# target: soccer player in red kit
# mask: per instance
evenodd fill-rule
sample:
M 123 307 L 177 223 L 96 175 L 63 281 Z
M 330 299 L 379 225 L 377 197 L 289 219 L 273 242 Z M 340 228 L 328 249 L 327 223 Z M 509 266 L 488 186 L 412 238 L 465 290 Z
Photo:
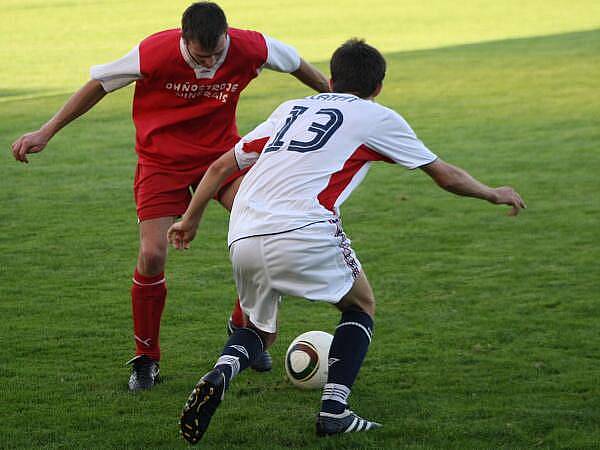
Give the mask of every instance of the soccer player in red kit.
M 235 145 L 240 138 L 235 121 L 235 114 L 240 93 L 263 68 L 290 73 L 315 91 L 328 91 L 327 79 L 321 72 L 303 60 L 293 48 L 259 32 L 228 27 L 224 13 L 218 5 L 208 2 L 199 2 L 191 5 L 183 14 L 181 29 L 166 30 L 149 36 L 122 58 L 111 63 L 92 67 L 90 80 L 39 130 L 21 136 L 11 147 L 17 161 L 28 162 L 27 154 L 42 151 L 48 142 L 59 130 L 94 106 L 108 93 L 134 82 L 133 119 L 136 130 L 136 150 L 138 158 L 134 184 L 134 190 L 140 234 L 140 247 L 131 290 L 136 356 L 129 362 L 133 366 L 128 388 L 133 391 L 150 388 L 158 381 L 160 353 L 159 328 L 167 293 L 164 271 L 167 254 L 166 232 L 175 219 L 185 211 L 191 198 L 190 187 L 196 186 L 212 162 Z M 217 198 L 229 211 L 243 174 L 239 171 L 224 183 Z M 229 331 L 245 326 L 245 318 L 237 301 L 229 323 Z M 265 352 L 254 360 L 254 369 L 262 371 L 271 369 L 271 356 Z

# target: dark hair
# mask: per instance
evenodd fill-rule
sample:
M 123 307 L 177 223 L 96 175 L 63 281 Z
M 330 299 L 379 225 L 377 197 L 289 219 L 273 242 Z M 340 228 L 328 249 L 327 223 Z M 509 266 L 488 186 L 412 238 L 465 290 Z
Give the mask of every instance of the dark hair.
M 227 31 L 228 25 L 224 12 L 216 3 L 208 2 L 196 2 L 189 6 L 182 15 L 182 35 L 185 40 L 195 42 L 201 45 L 204 50 L 209 51 L 214 50 L 218 43 L 221 36 Z
M 334 92 L 347 92 L 354 93 L 363 98 L 371 96 L 382 82 L 385 76 L 386 66 L 385 60 L 379 51 L 366 43 L 363 39 L 358 39 L 354 38 L 347 41 L 338 48 L 333 54 L 330 63 L 332 86 Z

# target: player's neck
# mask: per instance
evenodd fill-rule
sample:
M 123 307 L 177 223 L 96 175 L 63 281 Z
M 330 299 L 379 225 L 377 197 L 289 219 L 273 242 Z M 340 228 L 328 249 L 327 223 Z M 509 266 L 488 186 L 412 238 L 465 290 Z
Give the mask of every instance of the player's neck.
M 342 94 L 353 95 L 360 98 L 364 100 L 374 100 L 372 99 L 376 96 L 373 95 L 368 97 L 361 97 L 361 96 L 358 92 L 348 91 L 339 92 L 339 94 Z

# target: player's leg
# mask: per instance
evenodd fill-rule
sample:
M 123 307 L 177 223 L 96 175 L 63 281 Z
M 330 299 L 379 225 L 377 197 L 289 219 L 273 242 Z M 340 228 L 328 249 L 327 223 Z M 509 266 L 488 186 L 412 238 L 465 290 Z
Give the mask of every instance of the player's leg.
M 165 304 L 167 292 L 164 274 L 167 251 L 166 231 L 175 218 L 184 212 L 190 199 L 189 186 L 199 175 L 200 169 L 188 172 L 172 171 L 167 168 L 138 163 L 135 174 L 134 191 L 139 227 L 139 251 L 133 278 L 131 295 L 136 356 L 131 362 L 132 370 L 129 386 L 132 390 L 151 388 L 157 378 L 160 349 L 158 339 L 162 312 Z
M 271 288 L 283 294 L 336 304 L 342 312 L 341 320 L 335 332 L 329 356 L 328 380 L 324 390 L 322 409 L 317 418 L 317 432 L 321 435 L 370 430 L 380 425 L 361 418 L 347 408 L 347 399 L 367 351 L 371 339 L 375 306 L 373 292 L 350 244 L 343 231 L 339 219 L 314 224 L 292 231 L 262 237 L 264 245 L 253 254 L 254 259 L 260 259 L 268 269 L 268 278 Z M 247 303 L 247 299 L 243 297 L 242 307 L 249 312 L 251 321 L 257 325 L 265 325 L 255 319 L 256 312 Z
M 335 331 L 329 354 L 329 365 L 328 378 L 323 390 L 321 410 L 317 418 L 317 434 L 322 436 L 343 433 L 365 431 L 379 427 L 382 425 L 362 418 L 348 408 L 348 398 L 365 356 L 372 338 L 373 328 L 373 318 L 375 310 L 375 302 L 372 290 L 364 272 L 361 272 L 350 291 L 336 305 L 342 313 L 341 319 Z
M 230 384 L 231 380 L 240 372 L 249 367 L 251 362 L 261 353 L 267 350 L 273 343 L 276 339 L 276 331 L 271 333 L 261 330 L 250 322 L 247 327 L 237 328 L 229 337 L 225 345 L 221 354 L 214 367 L 224 372 L 226 389 Z
M 223 207 L 229 211 L 231 210 L 235 196 L 243 179 L 243 173 L 234 174 L 233 179 L 227 180 L 217 196 Z M 238 328 L 242 328 L 248 325 L 247 318 L 241 308 L 239 298 L 234 301 L 234 306 L 227 324 L 227 329 L 229 336 Z M 272 358 L 268 351 L 264 351 L 251 363 L 251 368 L 259 372 L 269 371 L 272 367 Z
M 274 342 L 276 335 L 276 319 L 280 294 L 270 288 L 263 261 L 258 258 L 262 237 L 244 239 L 233 244 L 231 250 L 234 273 L 239 294 L 243 300 L 244 308 L 257 325 L 250 322 L 247 327 L 237 328 L 230 336 L 212 370 L 201 378 L 190 395 L 183 410 L 180 423 L 183 436 L 188 442 L 195 444 L 202 438 L 216 410 L 223 398 L 234 377 L 250 366 L 251 362 Z
M 167 290 L 164 272 L 167 254 L 167 247 L 166 232 L 175 219 L 171 217 L 165 217 L 142 221 L 139 226 L 140 240 L 140 245 L 136 267 L 134 273 L 131 292 L 134 329 L 134 336 L 136 347 L 136 357 L 131 360 L 132 372 L 129 382 L 129 389 L 133 391 L 143 389 L 151 388 L 158 379 L 160 354 L 159 334 L 161 318 L 166 299 Z
M 230 335 L 213 369 L 204 375 L 195 386 L 184 406 L 180 421 L 181 432 L 184 438 L 192 444 L 196 444 L 202 437 L 206 431 L 214 414 L 224 397 L 225 392 L 229 387 L 234 377 L 249 367 L 252 360 L 265 351 L 275 339 L 275 333 L 263 333 L 250 324 L 248 327 L 238 328 Z
M 372 338 L 375 303 L 372 289 L 363 271 L 351 289 L 336 306 L 342 313 L 341 319 L 335 331 L 329 354 L 329 365 L 328 378 L 323 390 L 321 410 L 317 418 L 317 434 L 322 436 L 343 433 L 365 431 L 380 427 L 382 425 L 362 418 L 348 408 L 347 400 L 366 354 Z

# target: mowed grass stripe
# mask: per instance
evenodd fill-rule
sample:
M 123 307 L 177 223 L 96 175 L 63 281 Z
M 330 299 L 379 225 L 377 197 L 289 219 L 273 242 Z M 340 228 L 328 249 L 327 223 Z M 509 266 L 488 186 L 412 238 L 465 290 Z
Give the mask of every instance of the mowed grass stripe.
M 407 0 L 372 0 L 366 12 L 364 3 L 356 0 L 307 1 L 283 0 L 254 0 L 251 5 L 241 0 L 225 0 L 219 3 L 226 12 L 231 26 L 259 30 L 294 45 L 310 61 L 326 60 L 340 43 L 353 36 L 365 37 L 384 52 L 394 52 L 497 40 L 595 29 L 600 27 L 600 3 L 594 0 L 545 0 L 542 4 L 538 1 L 505 0 L 501 2 L 477 0 L 415 2 Z M 0 56 L 9 68 L 0 72 L 0 104 L 11 98 L 25 99 L 32 96 L 69 92 L 79 87 L 89 76 L 88 66 L 111 61 L 125 54 L 143 38 L 155 31 L 179 26 L 181 13 L 191 2 L 184 0 L 163 1 L 65 0 L 4 0 L 0 24 L 4 39 L 0 40 Z

